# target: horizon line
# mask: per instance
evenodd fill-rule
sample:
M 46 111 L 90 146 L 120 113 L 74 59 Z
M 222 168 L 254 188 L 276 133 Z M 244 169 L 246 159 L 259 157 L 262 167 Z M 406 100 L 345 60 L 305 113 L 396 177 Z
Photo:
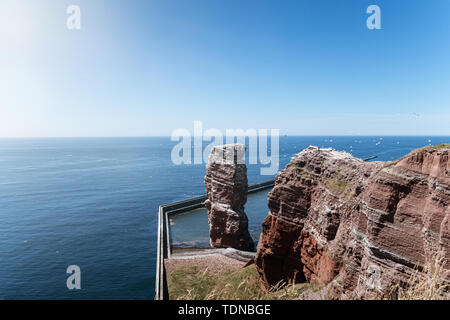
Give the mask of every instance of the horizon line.
M 0 137 L 0 139 L 77 139 L 110 138 L 171 138 L 171 135 L 147 135 L 145 136 L 20 136 L 4 137 Z M 317 135 L 311 134 L 307 134 L 303 135 L 297 134 L 290 135 L 286 134 L 280 134 L 279 137 L 446 137 L 450 138 L 450 134 L 446 135 L 433 134 L 429 135 L 397 134 L 399 135 L 391 134 L 365 134 L 361 135 L 339 134 Z M 237 137 L 250 137 L 247 135 L 241 136 L 234 136 Z M 197 136 L 191 135 L 191 138 L 198 137 L 202 136 Z M 224 134 L 223 137 L 227 137 Z M 258 137 L 260 136 L 256 135 Z

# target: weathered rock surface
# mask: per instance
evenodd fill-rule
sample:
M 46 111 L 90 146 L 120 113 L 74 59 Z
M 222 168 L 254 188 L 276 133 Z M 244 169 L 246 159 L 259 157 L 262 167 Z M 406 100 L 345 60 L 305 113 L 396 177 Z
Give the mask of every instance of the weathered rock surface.
M 247 174 L 247 169 L 243 159 L 245 151 L 245 146 L 241 144 L 231 144 L 229 145 L 217 146 L 212 149 L 209 159 L 206 171 L 205 182 L 207 198 L 205 205 L 208 209 L 208 213 L 210 229 L 210 243 L 212 247 L 219 248 L 233 248 L 246 251 L 254 251 L 254 243 L 248 231 L 248 219 L 244 211 L 244 206 L 247 200 L 248 185 Z
M 341 298 L 345 299 L 370 298 L 389 289 L 394 284 L 408 279 L 415 265 L 423 266 L 426 261 L 433 259 L 439 254 L 445 257 L 446 267 L 450 269 L 450 146 L 446 145 L 416 150 L 407 156 L 394 162 L 365 162 L 346 153 L 333 150 L 310 147 L 293 157 L 284 170 L 277 175 L 275 185 L 268 197 L 269 214 L 264 221 L 255 261 L 263 285 L 267 287 L 277 284 L 281 280 L 307 281 L 323 285 L 325 298 Z

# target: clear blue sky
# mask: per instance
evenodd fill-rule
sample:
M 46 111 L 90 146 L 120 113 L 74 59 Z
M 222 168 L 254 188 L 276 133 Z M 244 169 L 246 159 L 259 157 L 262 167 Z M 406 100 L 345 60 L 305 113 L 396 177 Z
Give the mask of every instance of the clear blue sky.
M 129 136 L 170 135 L 175 128 L 192 129 L 194 120 L 202 120 L 205 128 L 279 128 L 283 134 L 296 135 L 450 135 L 450 0 L 412 1 L 369 1 L 357 0 L 335 1 L 198 0 L 155 0 L 136 1 L 114 0 L 2 0 L 0 6 L 0 137 L 73 136 Z M 366 25 L 366 9 L 372 3 L 381 7 L 382 30 L 367 30 Z M 70 31 L 66 28 L 67 8 L 71 3 L 81 7 L 81 30 Z

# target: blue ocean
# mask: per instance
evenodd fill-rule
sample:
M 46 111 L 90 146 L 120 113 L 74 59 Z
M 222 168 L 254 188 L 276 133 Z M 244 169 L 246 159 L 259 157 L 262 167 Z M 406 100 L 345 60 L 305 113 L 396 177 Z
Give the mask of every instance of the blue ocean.
M 205 164 L 176 165 L 171 162 L 171 150 L 176 143 L 165 137 L 144 138 L 63 138 L 41 139 L 0 139 L 0 299 L 152 299 L 154 294 L 157 210 L 159 205 L 204 194 Z M 450 143 L 450 137 L 280 137 L 280 171 L 289 161 L 290 157 L 311 145 L 344 150 L 362 158 L 377 156 L 377 160 L 393 160 L 408 154 L 411 150 L 431 144 Z M 179 245 L 205 245 L 208 241 L 208 227 L 205 213 L 201 210 L 190 215 L 183 215 L 172 221 L 173 242 Z M 250 195 L 246 209 L 250 222 L 251 235 L 257 241 L 261 223 L 268 212 L 265 193 Z M 81 269 L 81 290 L 68 290 L 66 286 L 68 265 L 78 265 Z M 249 184 L 269 180 L 273 176 L 260 176 L 260 165 L 249 165 L 248 172 Z

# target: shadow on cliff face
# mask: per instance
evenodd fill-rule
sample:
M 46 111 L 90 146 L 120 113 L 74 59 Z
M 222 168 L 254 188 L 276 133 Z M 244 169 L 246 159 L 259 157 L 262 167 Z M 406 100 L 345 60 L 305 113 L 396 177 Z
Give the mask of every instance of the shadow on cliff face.
M 257 269 L 261 277 L 261 284 L 267 289 L 278 284 L 287 279 L 296 283 L 301 283 L 307 281 L 303 272 L 304 265 L 301 260 L 301 256 L 300 247 L 298 242 L 300 238 L 301 230 L 295 225 L 284 221 L 280 219 L 275 219 L 270 215 L 263 221 L 263 228 L 258 247 L 258 253 L 255 259 L 255 263 L 258 267 Z M 271 239 L 276 238 L 279 245 L 270 246 L 270 251 L 263 255 L 261 252 L 268 244 L 266 235 L 270 234 L 272 230 L 276 230 L 276 234 L 271 234 Z

